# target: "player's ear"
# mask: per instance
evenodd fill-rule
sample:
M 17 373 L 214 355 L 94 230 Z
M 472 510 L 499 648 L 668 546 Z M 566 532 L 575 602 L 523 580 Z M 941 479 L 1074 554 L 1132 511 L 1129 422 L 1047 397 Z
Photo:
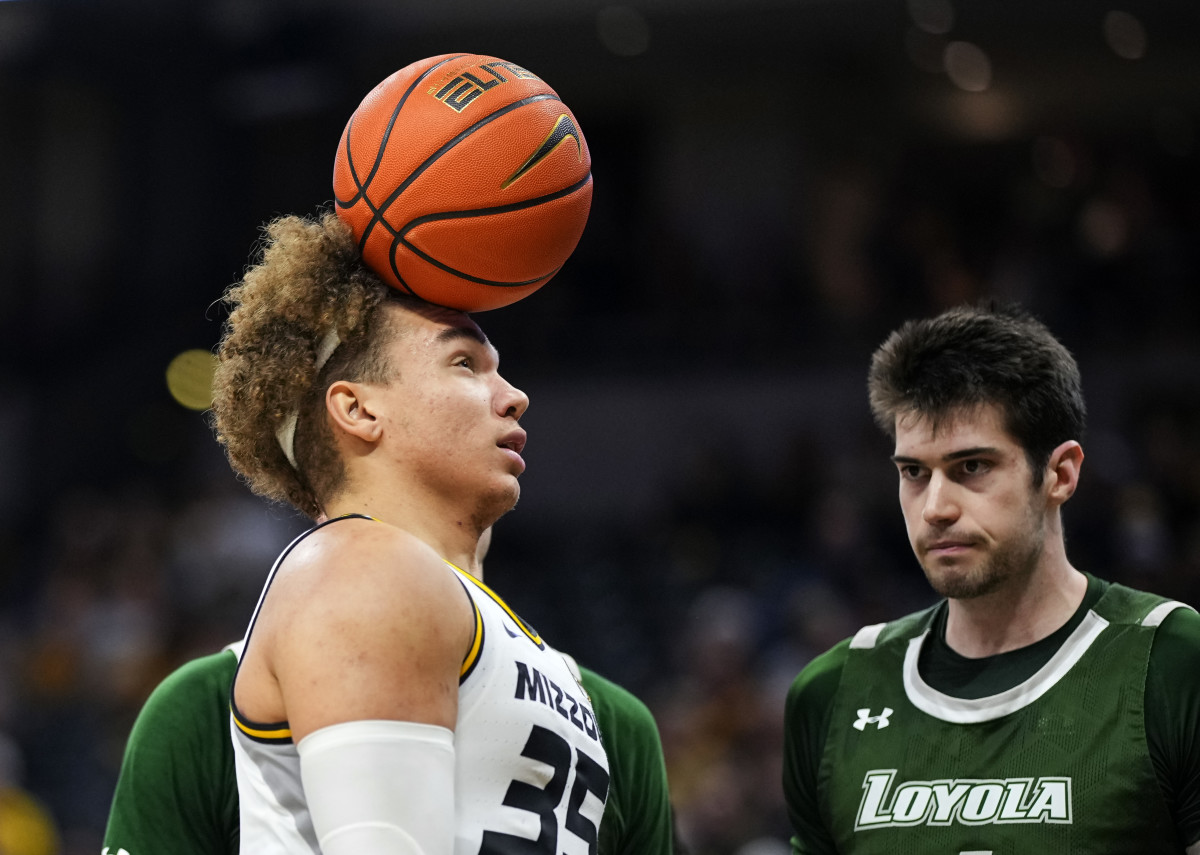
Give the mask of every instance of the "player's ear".
M 1048 498 L 1053 505 L 1061 505 L 1071 497 L 1077 488 L 1084 455 L 1081 445 L 1077 441 L 1071 440 L 1061 444 L 1053 450 L 1047 463 L 1045 485 L 1048 489 Z
M 371 402 L 370 389 L 367 385 L 343 380 L 339 380 L 331 384 L 326 391 L 325 403 L 327 412 L 335 429 L 366 442 L 376 442 L 382 433 L 382 425 L 377 417 Z

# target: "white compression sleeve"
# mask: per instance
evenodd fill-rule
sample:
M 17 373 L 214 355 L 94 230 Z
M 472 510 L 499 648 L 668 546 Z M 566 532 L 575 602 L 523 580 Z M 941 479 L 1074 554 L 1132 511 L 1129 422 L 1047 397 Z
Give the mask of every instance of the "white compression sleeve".
M 323 855 L 450 855 L 454 847 L 454 751 L 452 731 L 444 727 L 412 722 L 369 720 L 332 725 L 313 732 L 299 742 L 302 787 Z

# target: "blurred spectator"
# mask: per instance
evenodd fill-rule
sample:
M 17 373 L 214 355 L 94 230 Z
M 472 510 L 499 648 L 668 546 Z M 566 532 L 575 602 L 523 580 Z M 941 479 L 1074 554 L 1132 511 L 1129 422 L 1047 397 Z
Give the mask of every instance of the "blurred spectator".
M 59 836 L 48 813 L 39 801 L 19 786 L 21 761 L 18 747 L 0 730 L 0 855 L 57 855 L 61 852 Z

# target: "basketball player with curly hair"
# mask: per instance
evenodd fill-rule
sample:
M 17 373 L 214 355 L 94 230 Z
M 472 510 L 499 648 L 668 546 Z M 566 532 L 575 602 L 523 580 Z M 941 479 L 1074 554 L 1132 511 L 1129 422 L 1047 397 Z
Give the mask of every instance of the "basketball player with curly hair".
M 274 566 L 250 622 L 229 700 L 240 811 L 240 851 L 257 855 L 413 853 L 469 855 L 521 851 L 593 854 L 609 784 L 609 765 L 590 701 L 566 660 L 477 578 L 479 540 L 517 502 L 526 435 L 519 423 L 529 399 L 500 375 L 498 354 L 475 322 L 463 313 L 401 297 L 364 268 L 348 229 L 331 214 L 315 220 L 287 216 L 269 225 L 261 259 L 226 296 L 232 309 L 218 353 L 213 421 L 231 464 L 257 494 L 291 503 L 318 523 L 286 549 Z
M 787 699 L 783 785 L 795 833 L 792 852 L 808 855 L 894 853 L 1109 855 L 1196 855 L 1200 846 L 1200 615 L 1183 604 L 1102 580 L 1073 567 L 1067 556 L 1061 510 L 1079 485 L 1085 410 L 1077 362 L 1041 323 L 1019 309 L 963 308 L 901 326 L 875 353 L 869 373 L 870 402 L 876 420 L 893 441 L 900 503 L 912 550 L 942 602 L 920 613 L 863 629 L 809 664 L 796 679 Z
M 139 713 L 127 744 L 104 838 L 109 853 L 169 852 L 173 855 L 237 855 L 240 848 L 239 800 L 229 722 L 229 694 L 242 646 L 241 642 L 183 664 L 157 686 Z M 577 674 L 591 701 L 610 763 L 610 785 L 597 847 L 597 855 L 679 855 L 684 851 L 675 843 L 663 750 L 655 721 L 648 707 L 629 691 L 580 665 Z M 485 535 L 480 552 L 491 538 Z

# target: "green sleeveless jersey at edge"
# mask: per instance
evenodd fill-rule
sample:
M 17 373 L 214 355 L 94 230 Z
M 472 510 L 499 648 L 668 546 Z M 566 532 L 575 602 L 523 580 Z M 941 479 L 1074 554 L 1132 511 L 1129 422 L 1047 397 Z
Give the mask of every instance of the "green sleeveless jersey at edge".
M 164 680 L 146 702 L 132 730 L 126 749 L 105 836 L 105 855 L 236 855 L 239 851 L 239 804 L 229 726 L 229 694 L 238 659 L 233 651 L 227 650 L 186 663 Z M 598 843 L 598 855 L 669 855 L 672 851 L 672 822 L 661 742 L 652 714 L 634 694 L 581 666 L 582 683 L 590 696 L 611 764 L 610 788 Z
M 792 685 L 786 712 L 784 788 L 794 829 L 793 852 L 799 855 L 1028 855 L 1179 855 L 1200 836 L 1200 720 L 1196 716 L 1200 681 L 1200 616 L 1175 602 L 1089 577 L 1089 597 L 1028 672 L 986 694 L 950 694 L 931 685 L 921 651 L 940 630 L 944 604 L 884 625 L 867 627 L 811 664 Z M 1172 675 L 1164 686 L 1147 685 L 1156 636 L 1168 616 L 1192 641 L 1155 654 Z M 1169 703 L 1176 692 L 1180 701 L 1170 715 L 1145 710 L 1148 704 Z

